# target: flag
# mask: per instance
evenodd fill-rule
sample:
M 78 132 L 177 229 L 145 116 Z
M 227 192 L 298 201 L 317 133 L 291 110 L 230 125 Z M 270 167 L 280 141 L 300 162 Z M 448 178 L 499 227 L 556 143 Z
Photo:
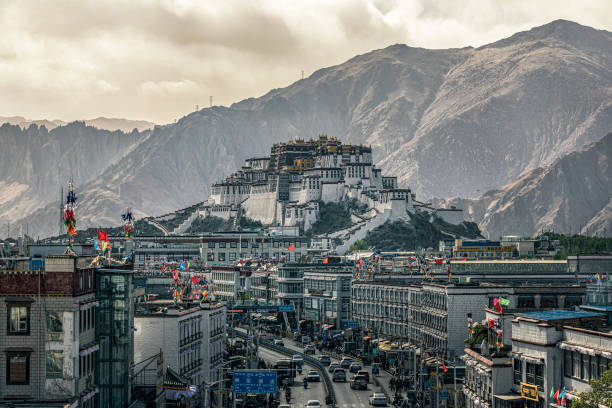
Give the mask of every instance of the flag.
M 324 258 L 326 259 L 323 259 L 322 263 L 325 264 L 329 263 L 328 262 L 328 258 Z
M 499 299 L 499 303 L 500 305 L 505 307 L 509 306 L 511 300 L 500 297 Z
M 462 258 L 461 261 L 466 261 L 466 258 Z
M 552 399 L 554 395 L 554 388 L 555 387 L 551 386 L 550 397 L 548 398 Z
M 192 276 L 191 279 L 192 283 L 195 285 L 197 282 L 197 278 L 196 276 Z
M 436 258 L 435 261 L 436 265 L 442 265 L 443 263 L 443 259 L 439 258 Z
M 445 365 L 444 361 L 442 361 L 442 367 L 444 372 L 446 373 L 448 370 L 446 366 Z
M 101 247 L 102 251 L 106 251 L 108 244 L 108 242 L 106 241 L 101 241 Z
M 108 233 L 103 231 L 99 229 L 98 230 L 98 239 L 101 241 L 108 241 Z
M 558 397 L 561 391 L 561 387 L 559 386 L 558 390 L 555 393 L 553 397 L 554 399 L 558 399 Z
M 564 398 L 565 397 L 565 393 L 566 387 L 564 386 L 561 393 L 558 398 L 560 400 Z
M 95 250 L 100 251 L 101 249 L 100 245 L 100 241 L 96 240 L 94 243 L 94 248 Z
M 293 245 L 291 245 L 288 247 L 288 251 L 293 251 L 295 250 L 295 246 Z

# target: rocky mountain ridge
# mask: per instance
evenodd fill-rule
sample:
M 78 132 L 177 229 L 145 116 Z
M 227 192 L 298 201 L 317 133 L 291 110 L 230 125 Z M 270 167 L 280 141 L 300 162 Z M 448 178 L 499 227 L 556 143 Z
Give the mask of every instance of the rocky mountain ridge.
M 245 158 L 268 153 L 272 143 L 297 138 L 312 138 L 321 133 L 339 137 L 344 143 L 360 143 L 373 145 L 375 159 L 385 174 L 397 175 L 401 185 L 411 188 L 420 200 L 436 197 L 473 197 L 511 182 L 525 172 L 554 161 L 602 137 L 612 128 L 612 33 L 559 20 L 479 48 L 432 50 L 396 45 L 357 56 L 339 65 L 322 69 L 286 88 L 273 90 L 260 98 L 250 98 L 227 107 L 208 108 L 187 115 L 174 124 L 159 126 L 110 150 L 105 169 L 91 169 L 86 161 L 73 163 L 72 173 L 88 174 L 77 185 L 81 198 L 79 215 L 86 226 L 118 219 L 121 209 L 129 205 L 141 214 L 158 215 L 205 200 L 210 192 L 210 185 L 240 167 Z M 37 172 L 50 173 L 65 157 L 57 155 L 17 184 L 10 178 L 0 177 L 5 193 L 0 202 L 10 203 L 0 209 L 0 222 L 29 223 L 42 236 L 56 233 L 58 203 L 49 203 L 57 197 L 62 177 L 58 177 L 51 194 L 46 189 L 32 196 L 26 207 L 17 199 L 22 189 L 36 185 Z M 86 156 L 100 147 L 88 145 L 98 131 L 84 131 L 70 139 L 76 156 Z M 31 153 L 17 150 L 8 163 L 9 168 L 19 156 Z M 0 127 L 0 144 L 6 137 Z

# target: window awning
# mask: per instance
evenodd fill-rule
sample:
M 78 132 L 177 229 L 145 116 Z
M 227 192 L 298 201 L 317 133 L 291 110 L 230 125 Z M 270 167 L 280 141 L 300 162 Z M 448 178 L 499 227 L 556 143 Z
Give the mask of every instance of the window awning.
M 81 303 L 79 307 L 80 311 L 82 311 L 90 309 L 93 307 L 98 307 L 99 305 L 99 301 L 95 300 L 90 301 L 82 304 Z
M 607 358 L 612 359 L 612 352 L 596 348 L 587 347 L 574 344 L 566 342 L 562 342 L 557 345 L 557 347 L 563 350 L 567 350 L 589 355 L 593 356 L 600 355 Z
M 79 350 L 79 356 L 85 356 L 90 354 L 100 349 L 98 344 L 91 344 L 84 347 Z

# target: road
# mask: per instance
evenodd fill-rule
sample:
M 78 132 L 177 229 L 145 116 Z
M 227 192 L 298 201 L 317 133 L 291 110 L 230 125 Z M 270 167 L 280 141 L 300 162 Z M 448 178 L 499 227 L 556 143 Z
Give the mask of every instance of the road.
M 301 375 L 299 373 L 295 379 L 295 385 L 291 389 L 292 398 L 290 404 L 294 408 L 301 408 L 309 400 L 319 400 L 324 407 L 326 393 L 322 382 L 317 383 L 309 382 L 307 390 L 303 388 L 303 378 L 307 373 L 309 371 L 315 368 L 305 364 Z M 286 356 L 261 347 L 258 347 L 258 356 L 267 362 L 273 363 L 280 359 L 287 358 Z M 281 404 L 286 404 L 285 393 L 281 391 L 282 396 L 281 400 Z
M 375 385 L 373 381 L 370 369 L 367 368 L 370 373 L 370 382 L 368 385 L 368 390 L 354 390 L 350 388 L 348 381 L 346 383 L 338 382 L 333 383 L 334 388 L 337 400 L 336 408 L 356 408 L 369 407 L 368 397 L 375 392 L 383 392 L 382 388 Z M 285 347 L 301 352 L 303 352 L 303 348 L 295 342 L 284 339 Z M 385 372 L 381 372 L 381 376 L 377 377 L 388 384 L 388 374 Z M 351 378 L 353 374 L 347 371 L 347 381 Z M 332 362 L 338 362 L 340 361 L 332 357 Z M 318 353 L 314 357 L 318 357 L 322 354 Z

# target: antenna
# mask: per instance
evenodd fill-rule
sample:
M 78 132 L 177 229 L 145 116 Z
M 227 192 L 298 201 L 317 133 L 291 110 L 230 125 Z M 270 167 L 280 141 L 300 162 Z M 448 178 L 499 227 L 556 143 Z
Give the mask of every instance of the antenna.
M 210 102 L 210 106 L 212 109 L 213 103 L 213 97 L 212 94 L 209 98 Z
M 303 81 L 304 77 L 304 70 L 301 70 L 301 78 Z
M 199 106 L 197 103 L 195 106 L 195 111 L 198 111 L 199 110 Z

